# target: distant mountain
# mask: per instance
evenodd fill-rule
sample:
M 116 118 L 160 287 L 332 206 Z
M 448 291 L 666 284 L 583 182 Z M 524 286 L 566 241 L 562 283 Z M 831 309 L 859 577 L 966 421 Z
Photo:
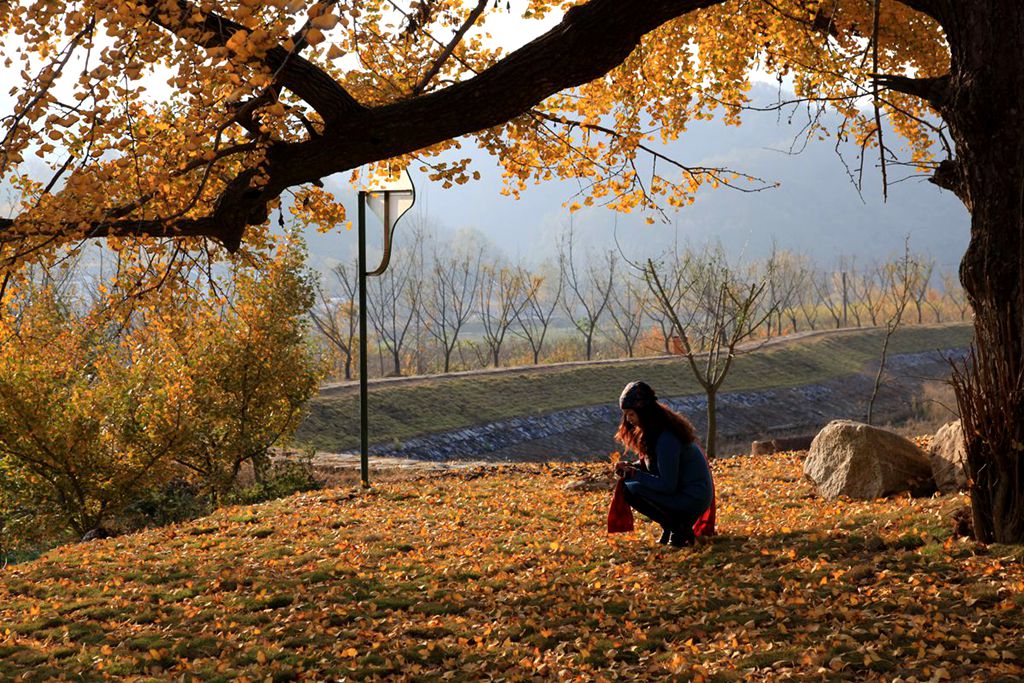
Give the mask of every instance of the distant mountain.
M 676 238 L 698 244 L 717 238 L 731 253 L 759 259 L 769 251 L 773 240 L 782 248 L 805 252 L 822 264 L 831 264 L 838 255 L 856 255 L 860 263 L 888 257 L 902 250 L 904 236 L 910 234 L 912 249 L 932 255 L 942 268 L 955 268 L 968 244 L 970 217 L 960 201 L 919 177 L 890 185 L 888 202 L 883 202 L 876 153 L 865 161 L 863 197 L 858 193 L 832 139 L 810 141 L 799 153 L 788 153 L 807 119 L 789 112 L 748 112 L 741 127 L 727 127 L 719 120 L 694 122 L 682 139 L 664 148 L 665 153 L 690 165 L 723 165 L 781 184 L 778 188 L 748 194 L 726 188 L 701 190 L 695 203 L 670 215 L 672 223 L 647 225 L 641 215 L 616 213 L 595 207 L 578 211 L 571 217 L 582 243 L 593 249 L 615 248 L 615 233 L 629 256 L 656 255 Z M 531 186 L 519 201 L 500 195 L 500 170 L 489 156 L 466 145 L 458 155 L 474 157 L 482 180 L 445 190 L 414 173 L 418 194 L 416 219 L 449 231 L 470 228 L 480 231 L 509 256 L 535 262 L 553 254 L 556 237 L 571 215 L 563 206 L 577 191 L 570 180 Z M 311 263 L 318 268 L 355 254 L 356 232 L 343 230 L 309 236 Z M 764 84 L 753 88 L 755 102 L 762 105 L 777 101 L 779 91 Z M 355 215 L 355 196 L 333 178 L 330 186 Z M 907 175 L 906 167 L 890 168 L 890 180 Z M 849 165 L 855 164 L 855 149 L 849 147 L 844 150 Z M 895 133 L 889 134 L 889 145 L 899 140 Z M 403 228 L 400 224 L 396 241 L 401 242 Z M 379 235 L 379 225 L 370 234 Z

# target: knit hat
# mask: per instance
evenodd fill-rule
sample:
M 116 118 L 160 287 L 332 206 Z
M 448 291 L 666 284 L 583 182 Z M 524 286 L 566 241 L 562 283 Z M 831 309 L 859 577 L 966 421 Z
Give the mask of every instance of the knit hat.
M 641 381 L 634 381 L 626 385 L 621 394 L 619 400 L 619 405 L 621 410 L 646 408 L 651 406 L 657 401 L 657 397 L 653 389 L 648 385 Z

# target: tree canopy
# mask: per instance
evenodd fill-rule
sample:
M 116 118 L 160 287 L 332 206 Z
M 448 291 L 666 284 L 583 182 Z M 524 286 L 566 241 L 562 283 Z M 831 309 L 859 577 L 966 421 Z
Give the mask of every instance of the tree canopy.
M 949 49 L 937 22 L 922 12 L 931 0 L 659 0 L 647 2 L 524 0 L 496 3 L 447 0 L 234 1 L 219 3 L 158 0 L 87 2 L 13 2 L 0 6 L 6 65 L 22 75 L 10 92 L 14 105 L 3 119 L 0 179 L 16 192 L 14 216 L 0 221 L 0 258 L 10 265 L 88 237 L 211 237 L 230 251 L 263 241 L 269 216 L 290 192 L 292 211 L 325 227 L 343 220 L 343 210 L 322 187 L 325 176 L 374 164 L 391 171 L 409 164 L 445 184 L 466 182 L 476 175 L 468 159 L 457 159 L 462 135 L 496 156 L 504 169 L 505 192 L 516 194 L 530 183 L 556 177 L 581 179 L 581 203 L 653 211 L 690 202 L 701 184 L 757 189 L 763 182 L 732 169 L 697 167 L 664 156 L 656 143 L 680 137 L 690 121 L 719 114 L 738 123 L 755 68 L 792 80 L 796 97 L 837 108 L 846 118 L 840 131 L 818 130 L 812 116 L 806 135 L 834 134 L 865 147 L 880 145 L 883 116 L 906 138 L 913 163 L 928 164 L 940 130 L 929 118 L 925 100 L 893 89 L 880 91 L 873 75 L 937 77 L 948 69 Z M 495 19 L 513 12 L 534 20 L 563 11 L 562 21 L 533 41 L 506 55 L 487 33 Z

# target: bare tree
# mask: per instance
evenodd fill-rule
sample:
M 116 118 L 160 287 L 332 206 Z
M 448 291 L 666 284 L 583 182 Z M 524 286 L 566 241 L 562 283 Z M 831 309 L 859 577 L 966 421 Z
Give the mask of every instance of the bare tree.
M 914 260 L 913 280 L 911 290 L 912 300 L 915 306 L 918 324 L 923 324 L 923 309 L 926 303 L 930 287 L 931 280 L 934 272 L 935 263 L 934 259 L 925 259 L 917 256 Z
M 926 304 L 932 312 L 935 323 L 942 323 L 944 315 L 943 306 L 944 298 L 942 294 L 933 287 L 929 287 L 925 300 Z
M 491 356 L 489 347 L 474 340 L 470 339 L 461 339 L 458 343 L 457 348 L 460 360 L 461 367 L 466 368 L 486 368 L 490 363 Z M 472 357 L 476 362 L 471 364 L 466 362 L 466 356 L 465 352 L 467 349 L 472 352 Z
M 812 276 L 812 286 L 816 296 L 815 304 L 812 310 L 816 311 L 818 305 L 824 306 L 833 320 L 835 329 L 841 328 L 845 323 L 846 303 L 841 286 L 837 286 L 837 280 L 842 274 L 835 272 L 817 271 Z M 811 317 L 805 310 L 805 316 L 809 321 Z
M 886 332 L 881 349 L 880 360 L 871 395 L 868 402 L 866 417 L 866 424 L 872 424 L 874 404 L 881 384 L 886 362 L 888 348 L 891 338 L 900 325 L 906 308 L 913 297 L 914 282 L 917 277 L 918 264 L 911 257 L 908 238 L 905 244 L 903 257 L 878 269 L 883 279 L 883 286 L 886 296 L 891 300 L 892 310 L 886 321 Z
M 610 303 L 608 310 L 618 337 L 622 342 L 628 357 L 633 359 L 637 341 L 643 329 L 643 322 L 647 315 L 649 299 L 649 292 L 647 288 L 638 283 L 631 277 L 617 286 L 613 285 Z
M 784 321 L 788 323 L 793 332 L 798 331 L 801 305 L 806 295 L 810 271 L 806 256 L 786 250 L 778 251 L 773 243 L 772 253 L 764 267 L 764 276 L 769 282 L 767 296 L 763 298 L 759 306 L 774 306 L 774 315 L 768 317 L 766 327 L 768 337 L 772 337 L 772 323 L 774 319 L 774 335 L 779 336 L 784 335 Z
M 425 345 L 425 338 L 426 334 L 423 308 L 427 278 L 426 270 L 427 266 L 426 247 L 430 237 L 429 227 L 423 214 L 417 214 L 412 224 L 412 250 L 414 258 L 414 269 L 411 276 L 415 284 L 417 292 L 415 304 L 410 306 L 414 314 L 412 331 L 413 357 L 414 373 L 420 375 L 427 373 L 427 355 Z
M 592 360 L 594 339 L 601 317 L 607 308 L 611 293 L 617 257 L 615 251 L 608 251 L 600 261 L 588 253 L 584 264 L 577 264 L 574 249 L 575 237 L 571 225 L 559 243 L 559 262 L 567 294 L 562 299 L 563 307 L 572 324 L 584 339 L 586 360 Z
M 561 299 L 564 281 L 560 269 L 549 268 L 548 271 L 554 271 L 552 275 L 530 274 L 524 267 L 519 267 L 520 279 L 529 282 L 525 298 L 526 304 L 516 315 L 519 329 L 512 332 L 527 341 L 532 351 L 534 366 L 538 363 L 554 312 Z
M 808 272 L 805 281 L 805 285 L 799 292 L 797 303 L 797 307 L 807 328 L 813 331 L 817 329 L 818 319 L 818 302 L 817 294 L 814 287 L 814 272 Z
M 853 273 L 852 282 L 852 288 L 857 303 L 862 304 L 869 317 L 872 326 L 879 326 L 879 320 L 886 297 L 886 264 L 876 264 L 865 267 L 862 271 Z M 855 306 L 854 311 L 859 310 L 861 306 Z M 857 314 L 858 326 L 860 326 L 860 318 Z
M 672 354 L 672 349 L 671 342 L 674 328 L 671 320 L 659 306 L 650 306 L 646 311 L 647 318 L 656 324 L 661 334 L 663 345 L 663 350 L 666 355 Z
M 943 290 L 943 296 L 957 309 L 961 321 L 965 320 L 968 313 L 971 309 L 970 303 L 962 286 L 955 273 L 950 270 L 942 274 Z
M 484 247 L 474 245 L 458 247 L 435 245 L 432 256 L 431 279 L 429 287 L 424 287 L 426 297 L 422 308 L 426 321 L 427 332 L 437 341 L 443 355 L 443 372 L 450 372 L 452 355 L 459 341 L 459 337 L 471 315 L 479 283 L 479 275 Z
M 758 302 L 766 292 L 767 282 L 747 282 L 728 264 L 722 249 L 707 251 L 701 258 L 688 253 L 668 264 L 648 260 L 644 268 L 645 280 L 657 303 L 671 320 L 681 342 L 683 353 L 695 378 L 704 390 L 707 398 L 707 430 L 705 442 L 708 458 L 714 458 L 716 454 L 717 422 L 717 394 L 727 377 L 737 353 L 737 346 L 774 313 L 774 307 L 768 307 L 766 311 L 758 311 Z M 693 341 L 697 335 L 705 340 L 706 352 L 699 358 Z
M 357 263 L 350 264 L 338 264 L 331 271 L 337 290 L 337 295 L 328 295 L 323 286 L 317 286 L 317 303 L 310 311 L 310 317 L 321 334 L 341 353 L 343 360 L 343 375 L 345 380 L 352 380 L 352 366 L 356 349 L 358 320 L 357 273 Z
M 528 276 L 522 268 L 502 266 L 498 261 L 493 261 L 481 267 L 481 279 L 478 295 L 480 321 L 483 327 L 484 341 L 494 367 L 499 367 L 501 347 L 509 330 L 528 303 L 530 283 Z
M 411 328 L 420 308 L 421 284 L 415 276 L 420 270 L 417 264 L 419 253 L 418 246 L 414 243 L 407 248 L 395 251 L 390 267 L 380 275 L 369 279 L 368 296 L 370 300 L 367 312 L 380 346 L 387 351 L 390 360 L 392 376 L 402 376 L 402 354 Z M 419 238 L 420 233 L 414 231 L 414 240 Z

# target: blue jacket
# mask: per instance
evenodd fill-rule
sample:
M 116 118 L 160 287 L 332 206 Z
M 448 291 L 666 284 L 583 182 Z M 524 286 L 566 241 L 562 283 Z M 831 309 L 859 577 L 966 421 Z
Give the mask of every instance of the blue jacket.
M 630 491 L 672 510 L 683 511 L 694 514 L 701 514 L 710 506 L 713 493 L 712 477 L 705 458 L 699 446 L 694 441 L 686 445 L 674 434 L 665 429 L 657 440 L 654 457 L 651 461 L 648 471 L 637 469 L 632 477 L 625 482 Z

